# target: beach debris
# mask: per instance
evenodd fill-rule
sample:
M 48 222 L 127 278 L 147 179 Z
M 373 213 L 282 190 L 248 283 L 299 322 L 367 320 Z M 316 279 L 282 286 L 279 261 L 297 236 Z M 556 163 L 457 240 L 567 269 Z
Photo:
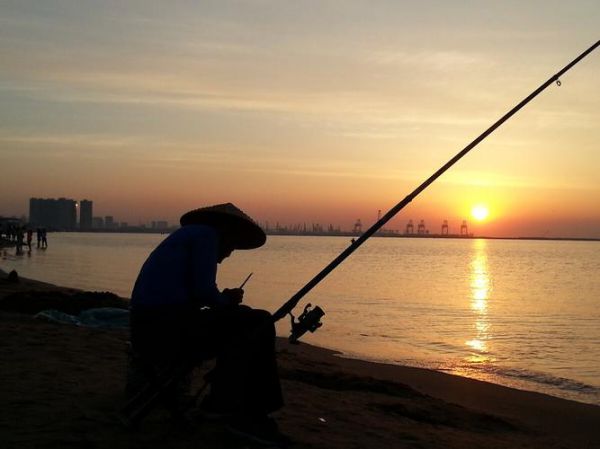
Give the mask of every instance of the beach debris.
M 38 313 L 33 316 L 34 319 L 41 319 L 50 322 L 60 324 L 67 324 L 78 325 L 78 320 L 75 316 L 53 309 L 45 310 Z
M 129 327 L 129 311 L 126 309 L 107 307 L 103 308 L 96 308 L 83 311 L 77 316 L 72 315 L 56 310 L 44 310 L 34 315 L 34 319 L 43 319 L 47 321 L 62 324 L 69 324 L 78 326 L 105 329 L 124 329 Z
M 319 417 L 318 420 L 323 423 L 327 423 L 327 420 L 325 418 L 321 417 Z

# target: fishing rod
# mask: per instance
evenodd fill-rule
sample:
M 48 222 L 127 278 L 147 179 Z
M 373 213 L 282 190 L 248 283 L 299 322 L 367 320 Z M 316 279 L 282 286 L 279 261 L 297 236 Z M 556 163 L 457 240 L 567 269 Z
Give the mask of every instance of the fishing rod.
M 600 39 L 558 72 L 551 77 L 470 143 L 401 201 L 389 210 L 386 214 L 355 240 L 320 272 L 296 293 L 273 314 L 273 320 L 278 321 L 287 315 L 291 316 L 291 334 L 289 338 L 291 342 L 296 342 L 306 331 L 315 332 L 322 324 L 319 319 L 326 313 L 319 307 L 311 308 L 311 304 L 307 304 L 297 321 L 292 313 L 292 311 L 303 297 L 368 239 L 387 223 L 393 217 L 439 177 L 482 141 L 549 86 L 554 83 L 561 86 L 560 77 L 600 45 Z
M 307 304 L 302 313 L 297 319 L 293 316 L 292 311 L 304 296 L 370 237 L 383 226 L 420 193 L 467 153 L 519 110 L 555 81 L 560 86 L 559 77 L 571 68 L 600 45 L 600 40 L 553 76 L 506 114 L 455 156 L 400 202 L 391 209 L 372 226 L 354 241 L 338 256 L 276 311 L 272 316 L 274 321 L 278 321 L 287 315 L 291 315 L 292 330 L 289 338 L 291 342 L 296 342 L 307 331 L 314 332 L 323 324 L 319 321 L 325 313 L 318 305 L 311 310 L 311 304 Z M 132 397 L 117 414 L 122 423 L 129 427 L 138 425 L 143 418 L 160 400 L 163 393 L 179 379 L 188 374 L 196 364 L 184 359 L 180 364 L 168 367 Z M 239 288 L 242 288 L 252 275 L 251 272 Z M 196 399 L 205 387 L 206 383 L 195 396 Z

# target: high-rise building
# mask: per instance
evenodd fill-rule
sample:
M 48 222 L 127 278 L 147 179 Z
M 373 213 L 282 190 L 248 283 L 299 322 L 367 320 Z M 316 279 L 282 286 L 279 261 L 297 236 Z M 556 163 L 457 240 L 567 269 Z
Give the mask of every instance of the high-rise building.
M 92 212 L 93 206 L 93 202 L 85 199 L 80 201 L 79 206 L 79 228 L 83 231 L 87 231 L 92 229 L 92 221 L 93 217 Z
M 104 219 L 101 217 L 93 217 L 92 220 L 92 228 L 95 229 L 103 229 L 104 227 Z
M 76 202 L 71 199 L 62 198 L 56 199 L 51 199 L 31 198 L 29 208 L 29 221 L 32 226 L 49 228 L 59 230 L 72 230 L 76 229 L 77 221 Z

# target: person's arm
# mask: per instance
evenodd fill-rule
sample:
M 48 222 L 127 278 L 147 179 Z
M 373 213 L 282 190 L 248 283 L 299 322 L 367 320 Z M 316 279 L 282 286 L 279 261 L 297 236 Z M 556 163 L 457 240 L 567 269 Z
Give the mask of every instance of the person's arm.
M 201 305 L 214 306 L 224 306 L 235 305 L 241 303 L 243 292 L 241 289 L 224 289 L 222 293 L 218 289 L 216 284 L 218 252 L 218 238 L 216 232 L 206 232 L 194 239 L 190 249 L 191 283 L 192 297 L 194 301 Z

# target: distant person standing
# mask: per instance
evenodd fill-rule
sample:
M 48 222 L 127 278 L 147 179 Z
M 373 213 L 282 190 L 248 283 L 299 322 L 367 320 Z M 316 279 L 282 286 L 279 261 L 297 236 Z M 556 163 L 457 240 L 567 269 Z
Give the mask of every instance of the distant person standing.
M 20 255 L 24 253 L 22 249 L 24 242 L 24 233 L 23 228 L 19 227 L 17 227 L 15 233 L 16 231 L 16 255 Z
M 41 228 L 38 227 L 36 230 L 37 244 L 37 248 L 40 248 L 42 239 L 42 232 Z
M 46 228 L 42 228 L 41 231 L 41 247 L 45 249 L 48 246 L 47 241 L 47 232 Z
M 27 231 L 27 244 L 29 251 L 31 251 L 31 247 L 33 231 L 31 228 L 28 228 Z

